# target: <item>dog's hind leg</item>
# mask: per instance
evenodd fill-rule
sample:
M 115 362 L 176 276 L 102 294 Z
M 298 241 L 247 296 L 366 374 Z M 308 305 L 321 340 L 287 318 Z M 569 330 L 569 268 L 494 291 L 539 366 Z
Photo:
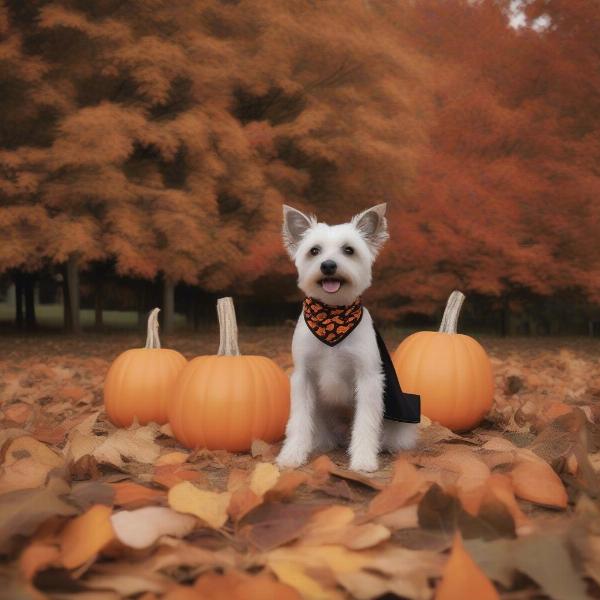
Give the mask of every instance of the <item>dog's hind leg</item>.
M 291 411 L 286 430 L 286 439 L 276 462 L 281 468 L 296 468 L 305 463 L 314 447 L 315 429 L 315 414 L 316 392 L 309 375 L 304 369 L 295 369 L 291 377 Z
M 384 420 L 383 445 L 384 449 L 392 453 L 404 450 L 409 450 L 415 447 L 418 437 L 418 425 L 411 423 L 402 423 L 390 420 Z

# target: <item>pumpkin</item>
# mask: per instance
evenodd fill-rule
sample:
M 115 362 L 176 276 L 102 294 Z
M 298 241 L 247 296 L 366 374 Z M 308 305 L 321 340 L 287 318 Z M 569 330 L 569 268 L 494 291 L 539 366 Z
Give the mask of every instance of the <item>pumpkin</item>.
M 249 450 L 254 439 L 261 439 L 272 443 L 282 437 L 288 419 L 290 406 L 289 378 L 276 363 L 264 356 L 240 355 L 235 311 L 232 298 L 221 298 L 216 302 L 220 329 L 220 345 L 217 355 L 200 356 L 190 361 L 179 377 L 172 402 L 169 406 L 169 420 L 173 433 L 180 443 L 189 448 L 223 449 L 230 451 L 242 451 Z
M 177 378 L 188 361 L 176 350 L 161 348 L 158 332 L 158 314 L 160 309 L 156 308 L 149 315 L 145 348 L 130 349 L 120 354 L 110 366 L 104 385 L 104 404 L 108 417 L 116 426 L 130 426 L 136 418 L 141 425 L 152 421 L 161 424 L 167 423 L 167 405 L 171 399 Z
M 455 431 L 466 431 L 479 424 L 492 405 L 494 390 L 494 382 L 490 358 L 481 345 L 471 337 L 457 333 L 457 322 L 465 296 L 460 291 L 455 291 L 449 296 L 439 332 L 423 331 L 412 334 L 401 343 L 394 353 L 392 358 L 400 383 L 405 391 L 421 395 L 421 412 L 429 418 Z

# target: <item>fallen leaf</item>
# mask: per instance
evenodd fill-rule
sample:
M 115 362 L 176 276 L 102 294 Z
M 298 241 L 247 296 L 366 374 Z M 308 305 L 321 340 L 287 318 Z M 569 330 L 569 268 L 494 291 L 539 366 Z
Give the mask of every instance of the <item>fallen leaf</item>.
M 227 520 L 228 515 L 227 510 L 231 496 L 230 492 L 219 493 L 200 489 L 189 482 L 185 481 L 170 488 L 168 495 L 168 503 L 176 512 L 192 514 L 199 518 L 210 527 L 217 529 L 223 526 Z
M 241 487 L 230 493 L 232 494 L 230 500 L 227 511 L 233 522 L 237 522 L 253 509 L 262 503 L 262 498 L 250 489 L 246 487 Z
M 169 465 L 178 464 L 186 463 L 189 453 L 182 452 L 178 451 L 174 451 L 160 456 L 155 462 L 155 466 Z
M 322 506 L 295 504 L 288 504 L 277 502 L 265 502 L 250 511 L 240 522 L 239 534 L 259 550 L 267 551 L 294 540 L 299 537 L 312 515 L 323 508 Z
M 63 465 L 63 459 L 46 445 L 30 436 L 16 437 L 11 441 L 5 451 L 3 464 L 0 468 L 0 494 L 22 489 L 31 489 L 43 485 L 49 472 L 53 469 Z
M 376 518 L 376 522 L 380 523 L 390 530 L 395 530 L 415 528 L 419 527 L 418 514 L 418 506 L 416 503 L 411 505 L 405 506 L 390 513 L 384 514 Z
M 418 507 L 418 518 L 420 527 L 444 532 L 451 532 L 458 528 L 465 538 L 482 537 L 486 539 L 494 539 L 498 537 L 515 537 L 515 526 L 512 516 L 504 504 L 495 498 L 481 506 L 482 510 L 475 516 L 465 511 L 459 500 L 452 494 L 445 492 L 437 484 L 433 484 L 420 501 Z
M 196 598 L 204 598 L 208 600 L 241 600 L 277 598 L 279 600 L 300 600 L 298 593 L 291 587 L 276 580 L 267 573 L 262 573 L 251 575 L 238 571 L 229 570 L 222 574 L 214 573 L 207 573 L 199 577 L 194 584 L 194 589 L 196 593 Z
M 114 491 L 114 503 L 115 505 L 131 509 L 140 507 L 160 502 L 167 497 L 164 491 L 151 488 L 130 481 L 111 483 L 110 485 Z
M 123 465 L 123 458 L 143 463 L 153 463 L 160 455 L 160 447 L 154 440 L 159 433 L 158 427 L 155 423 L 140 427 L 134 427 L 127 429 L 118 429 L 111 434 L 98 445 L 93 452 L 94 457 L 100 462 L 104 462 L 119 467 Z
M 513 585 L 515 572 L 518 571 L 525 574 L 539 585 L 548 597 L 558 600 L 584 600 L 589 598 L 580 572 L 574 566 L 563 534 L 547 533 L 529 535 L 515 540 L 496 540 L 492 542 L 477 540 L 466 541 L 465 544 L 470 554 L 488 576 L 509 588 Z
M 509 473 L 516 496 L 539 505 L 563 509 L 567 507 L 568 499 L 567 493 L 559 477 L 547 463 L 541 461 L 521 460 Z
M 277 450 L 275 446 L 262 440 L 256 439 L 252 442 L 251 449 L 251 456 L 254 458 L 261 458 L 265 460 L 271 460 L 275 458 Z
M 70 490 L 69 486 L 61 479 L 52 477 L 44 487 L 28 490 L 20 490 L 4 494 L 0 498 L 0 513 L 2 517 L 0 521 L 0 550 L 5 550 L 12 537 L 18 534 L 25 536 L 31 535 L 39 525 L 51 517 L 58 515 L 63 516 L 69 516 L 77 513 L 76 507 L 63 499 Z
M 185 537 L 194 529 L 196 522 L 195 517 L 177 512 L 167 507 L 160 507 L 150 506 L 131 511 L 119 511 L 112 515 L 110 519 L 116 538 L 122 543 L 127 546 L 138 549 L 149 547 L 158 540 L 161 536 L 166 535 L 177 537 Z
M 436 600 L 455 600 L 465 598 L 477 598 L 477 600 L 499 600 L 499 596 L 494 586 L 464 548 L 460 534 L 455 534 L 450 556 L 443 570 L 442 578 L 437 587 L 435 595 Z
M 250 488 L 257 496 L 262 497 L 268 490 L 274 486 L 279 478 L 280 474 L 279 470 L 276 465 L 269 463 L 258 463 L 255 467 L 250 478 Z
M 308 475 L 300 471 L 288 471 L 281 473 L 275 485 L 268 490 L 265 495 L 265 499 L 271 501 L 279 501 L 291 497 L 299 486 L 307 482 L 308 480 Z
M 326 586 L 308 573 L 306 567 L 293 559 L 271 558 L 269 561 L 269 567 L 277 576 L 279 580 L 287 584 L 298 592 L 302 598 L 313 600 L 344 600 L 345 595 L 340 591 L 331 586 Z
M 114 539 L 114 532 L 110 522 L 111 508 L 104 505 L 94 505 L 82 515 L 69 521 L 62 532 L 60 542 L 62 564 L 68 569 L 73 569 L 83 564 L 93 557 L 110 542 Z
M 188 481 L 197 482 L 202 480 L 206 477 L 202 472 L 192 468 L 187 468 L 185 464 L 179 463 L 175 463 L 171 464 L 167 464 L 155 467 L 152 481 L 166 488 L 170 488 L 184 481 Z
M 59 562 L 60 554 L 59 548 L 55 545 L 41 542 L 35 542 L 26 547 L 19 558 L 19 568 L 24 577 L 30 582 L 38 572 L 50 566 L 58 566 Z
M 403 506 L 409 501 L 418 497 L 418 495 L 428 487 L 427 483 L 414 466 L 405 460 L 401 460 L 395 462 L 394 471 L 394 475 L 391 484 L 385 488 L 371 500 L 367 513 L 369 517 L 376 517 L 394 511 Z

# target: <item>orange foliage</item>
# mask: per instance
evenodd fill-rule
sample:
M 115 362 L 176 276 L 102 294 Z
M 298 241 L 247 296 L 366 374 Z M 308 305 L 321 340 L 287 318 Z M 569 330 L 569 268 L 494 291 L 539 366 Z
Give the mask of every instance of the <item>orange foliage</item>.
M 9 3 L 0 8 L 3 95 L 0 158 L 0 227 L 4 236 L 0 254 L 0 271 L 15 267 L 37 269 L 46 261 L 59 264 L 76 251 L 83 262 L 114 259 L 118 273 L 151 279 L 159 273 L 213 291 L 264 292 L 275 286 L 281 296 L 294 294 L 293 270 L 283 253 L 280 238 L 281 204 L 285 201 L 338 222 L 367 205 L 388 201 L 392 238 L 379 261 L 377 278 L 387 282 L 369 293 L 386 318 L 407 310 L 434 310 L 452 287 L 493 297 L 524 289 L 543 295 L 575 287 L 591 300 L 600 300 L 596 239 L 600 218 L 598 74 L 596 67 L 599 26 L 592 0 L 527 3 L 528 26 L 518 31 L 508 26 L 509 0 L 420 0 L 416 2 L 261 2 L 203 2 L 137 3 L 91 5 L 54 0 L 19 11 Z M 550 20 L 552 27 L 531 29 L 541 15 Z

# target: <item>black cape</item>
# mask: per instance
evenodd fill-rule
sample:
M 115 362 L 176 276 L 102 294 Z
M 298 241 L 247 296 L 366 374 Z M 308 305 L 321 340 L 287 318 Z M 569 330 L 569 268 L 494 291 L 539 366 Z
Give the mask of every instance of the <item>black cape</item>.
M 420 423 L 420 395 L 406 393 L 402 391 L 393 363 L 383 340 L 377 328 L 373 325 L 380 355 L 384 374 L 384 418 L 400 422 L 413 423 Z

